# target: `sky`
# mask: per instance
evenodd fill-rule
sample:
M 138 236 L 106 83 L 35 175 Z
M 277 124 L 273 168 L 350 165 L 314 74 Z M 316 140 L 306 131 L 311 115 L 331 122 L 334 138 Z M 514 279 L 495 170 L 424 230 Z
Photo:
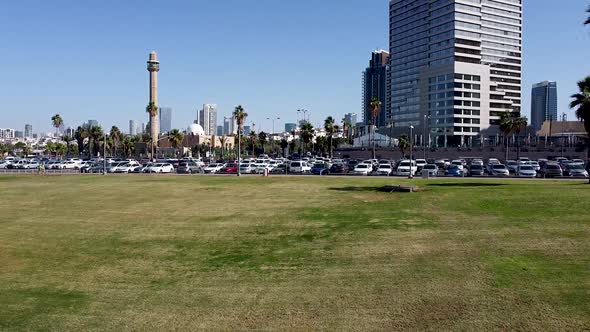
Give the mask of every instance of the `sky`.
M 3 2 L 0 23 L 1 38 L 0 59 L 3 65 L 0 83 L 0 96 L 3 106 L 0 128 L 23 130 L 26 123 L 32 124 L 35 132 L 51 131 L 51 115 L 59 113 L 67 126 L 75 127 L 90 119 L 98 120 L 106 129 L 116 124 L 124 132 L 128 131 L 128 121 L 147 122 L 148 85 L 147 58 L 150 51 L 157 50 L 161 63 L 159 78 L 159 106 L 173 108 L 173 128 L 184 129 L 195 120 L 199 109 L 206 103 L 219 104 L 218 124 L 240 103 L 248 112 L 247 125 L 256 124 L 256 130 L 272 131 L 272 117 L 277 131 L 287 122 L 297 122 L 297 109 L 309 109 L 311 123 L 318 127 L 329 114 L 340 120 L 346 112 L 361 113 L 361 75 L 369 60 L 371 51 L 379 48 L 388 49 L 388 0 L 382 0 L 124 0 L 81 1 L 77 0 L 21 0 Z M 523 82 L 523 108 L 525 117 L 530 113 L 530 90 L 533 83 L 551 79 L 558 82 L 559 112 L 567 112 L 570 120 L 574 113 L 568 110 L 569 96 L 576 91 L 576 82 L 590 74 L 590 27 L 582 26 L 590 0 L 524 0 Z

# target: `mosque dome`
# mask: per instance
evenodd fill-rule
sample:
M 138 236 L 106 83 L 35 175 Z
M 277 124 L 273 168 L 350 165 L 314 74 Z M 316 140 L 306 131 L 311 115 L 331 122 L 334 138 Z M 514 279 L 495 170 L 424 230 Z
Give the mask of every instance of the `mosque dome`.
M 205 133 L 203 128 L 201 125 L 192 123 L 188 128 L 188 133 L 198 136 L 205 136 Z

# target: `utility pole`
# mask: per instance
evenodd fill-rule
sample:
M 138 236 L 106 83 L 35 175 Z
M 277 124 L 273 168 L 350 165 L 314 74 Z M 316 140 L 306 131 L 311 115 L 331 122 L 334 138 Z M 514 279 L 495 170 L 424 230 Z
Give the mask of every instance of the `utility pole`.
M 106 151 L 107 135 L 105 131 L 104 135 L 103 150 L 103 175 L 107 175 L 106 160 Z
M 413 172 L 412 174 L 413 168 L 413 132 L 414 126 L 412 125 L 410 125 L 410 162 L 409 179 L 413 179 Z

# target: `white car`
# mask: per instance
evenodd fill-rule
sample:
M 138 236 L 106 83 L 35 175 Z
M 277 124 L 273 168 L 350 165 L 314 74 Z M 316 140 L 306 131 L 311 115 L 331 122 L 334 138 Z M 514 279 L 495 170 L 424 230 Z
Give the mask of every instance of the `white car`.
M 224 166 L 224 164 L 218 163 L 212 163 L 207 166 L 203 168 L 204 173 L 207 174 L 215 174 L 219 172 Z
M 289 165 L 289 172 L 292 173 L 296 173 L 300 174 L 309 173 L 311 172 L 311 167 L 304 161 L 292 161 Z
M 354 168 L 352 173 L 355 175 L 368 175 L 373 171 L 372 164 L 362 163 L 360 164 L 359 164 Z
M 454 160 L 451 162 L 451 166 L 457 166 L 460 171 L 463 172 L 464 170 L 464 165 L 462 160 Z
M 245 174 L 252 174 L 255 169 L 253 166 L 253 164 L 247 163 L 243 163 L 239 165 L 240 171 L 240 173 Z
M 484 166 L 484 164 L 483 160 L 479 159 L 474 159 L 471 161 L 471 165 Z
M 376 175 L 386 176 L 390 176 L 392 174 L 393 170 L 391 164 L 380 164 L 375 172 Z
M 539 163 L 536 161 L 531 161 L 527 162 L 527 165 L 532 166 L 535 171 L 538 172 L 539 172 L 541 168 Z
M 518 167 L 516 174 L 518 177 L 529 178 L 534 178 L 537 176 L 537 172 L 534 170 L 533 166 L 527 165 L 522 165 Z
M 134 162 L 124 162 L 119 164 L 115 167 L 109 172 L 116 173 L 127 173 L 134 172 L 137 170 L 142 167 L 137 161 L 132 161 Z
M 41 164 L 37 161 L 30 161 L 29 163 L 24 165 L 24 169 L 37 169 L 40 165 Z
M 417 170 L 416 162 L 414 161 L 406 160 L 402 160 L 398 166 L 397 171 L 397 175 L 400 176 L 408 176 L 412 175 L 413 176 L 416 174 Z
M 428 162 L 424 159 L 417 159 L 415 160 L 417 168 L 419 169 L 423 169 L 423 168 L 427 163 Z
M 79 162 L 75 161 L 67 161 L 64 163 L 60 165 L 62 165 L 62 169 L 79 169 L 80 167 L 80 166 Z
M 5 160 L 1 161 L 0 162 L 0 169 L 6 169 L 8 164 L 9 164 L 9 162 Z
M 148 172 L 151 173 L 171 173 L 175 170 L 174 169 L 173 165 L 168 163 L 155 163 L 148 167 Z

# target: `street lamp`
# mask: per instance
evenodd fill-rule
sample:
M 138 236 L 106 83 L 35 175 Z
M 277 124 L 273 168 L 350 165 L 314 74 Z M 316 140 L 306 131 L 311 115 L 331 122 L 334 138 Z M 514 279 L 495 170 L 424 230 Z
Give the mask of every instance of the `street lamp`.
M 412 171 L 413 167 L 413 132 L 414 126 L 412 125 L 410 125 L 410 162 L 409 179 L 413 179 L 413 175 Z
M 271 137 L 274 135 L 275 131 L 275 120 L 279 120 L 282 118 L 278 117 L 275 117 L 277 118 L 265 118 L 268 120 L 272 120 L 272 132 L 270 136 L 271 140 L 271 151 L 274 151 L 274 139 Z
M 429 122 L 430 118 L 430 115 L 426 115 L 425 113 L 424 117 L 424 121 L 423 136 L 422 140 L 423 150 L 423 159 L 426 159 L 426 147 L 427 149 L 426 143 L 427 125 L 427 119 Z
M 103 175 L 107 175 L 106 160 L 106 151 L 107 135 L 108 134 L 104 133 L 103 151 Z

